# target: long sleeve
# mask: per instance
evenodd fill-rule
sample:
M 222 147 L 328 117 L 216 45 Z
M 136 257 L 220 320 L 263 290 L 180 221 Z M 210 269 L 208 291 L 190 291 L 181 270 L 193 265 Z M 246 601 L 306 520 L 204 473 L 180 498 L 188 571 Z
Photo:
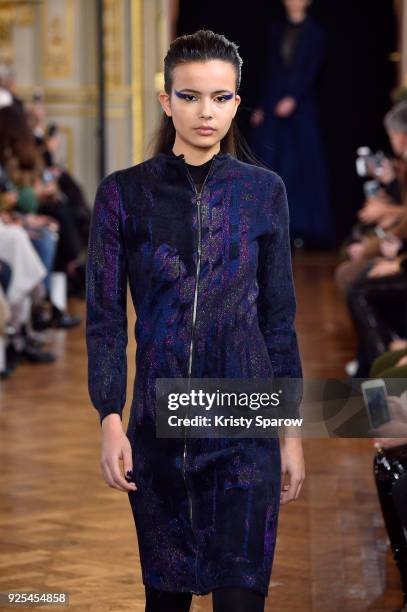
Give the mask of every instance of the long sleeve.
M 103 179 L 97 190 L 90 227 L 86 273 L 86 298 L 87 304 L 86 327 L 86 338 L 88 358 L 88 387 L 91 401 L 100 414 L 100 424 L 104 417 L 111 413 L 118 413 L 121 418 L 126 399 L 127 367 L 127 358 L 126 349 L 128 340 L 126 303 L 127 299 L 127 272 L 125 251 L 121 224 L 120 199 L 115 172 Z
M 292 97 L 298 101 L 312 90 L 324 60 L 326 49 L 326 35 L 322 29 L 315 27 L 308 35 L 309 39 L 309 43 L 299 61 L 288 80 L 285 95 Z
M 266 58 L 256 107 L 266 111 L 271 105 L 273 86 L 275 87 L 275 83 L 273 83 L 275 75 L 274 73 L 273 66 L 275 63 L 275 57 L 278 52 L 276 47 L 279 34 L 277 24 L 272 23 L 270 28 Z
M 265 340 L 275 377 L 297 379 L 288 383 L 285 387 L 290 399 L 294 404 L 294 410 L 296 414 L 302 395 L 302 369 L 297 337 L 294 323 L 296 312 L 296 300 L 293 280 L 289 231 L 289 212 L 285 186 L 280 176 L 275 176 L 272 192 L 268 196 L 266 215 L 267 225 L 267 231 L 260 236 L 259 241 L 258 277 L 259 292 L 257 305 L 259 325 Z

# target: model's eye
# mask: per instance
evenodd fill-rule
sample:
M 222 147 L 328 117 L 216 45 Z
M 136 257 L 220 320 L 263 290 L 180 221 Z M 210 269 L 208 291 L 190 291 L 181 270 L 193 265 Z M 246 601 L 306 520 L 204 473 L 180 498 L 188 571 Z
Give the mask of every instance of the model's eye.
M 230 96 L 226 95 L 221 95 L 217 97 L 216 100 L 222 103 L 225 102 L 230 99 Z
M 192 101 L 193 98 L 195 98 L 197 97 L 191 94 L 187 94 L 181 93 L 183 94 L 178 93 L 177 95 L 182 99 L 183 99 L 189 102 Z

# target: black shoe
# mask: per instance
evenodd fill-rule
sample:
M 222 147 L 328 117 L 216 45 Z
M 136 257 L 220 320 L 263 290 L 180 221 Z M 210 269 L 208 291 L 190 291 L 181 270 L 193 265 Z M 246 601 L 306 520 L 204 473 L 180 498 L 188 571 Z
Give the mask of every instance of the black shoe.
M 71 328 L 80 324 L 81 322 L 81 318 L 77 316 L 71 315 L 67 313 L 62 311 L 55 306 L 53 306 L 52 327 L 66 329 Z
M 31 322 L 32 328 L 36 331 L 42 331 L 52 326 L 53 316 L 53 306 L 50 302 L 46 301 L 39 305 L 32 308 L 31 318 Z
M 56 361 L 56 357 L 53 353 L 41 350 L 38 346 L 29 339 L 27 339 L 26 343 L 21 353 L 22 358 L 33 363 L 50 363 Z
M 6 367 L 5 374 L 4 378 L 10 376 L 8 375 L 19 366 L 22 360 L 21 352 L 16 350 L 12 342 L 9 342 L 6 349 Z
M 81 299 L 86 299 L 86 265 L 83 261 L 76 269 L 73 275 L 68 275 L 68 297 L 74 296 Z

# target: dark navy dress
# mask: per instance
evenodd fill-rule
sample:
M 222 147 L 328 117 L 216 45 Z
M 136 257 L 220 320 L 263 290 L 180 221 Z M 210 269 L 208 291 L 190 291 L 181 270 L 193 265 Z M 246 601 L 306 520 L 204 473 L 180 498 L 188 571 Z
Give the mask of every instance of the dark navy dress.
M 236 438 L 159 438 L 155 436 L 155 381 L 157 377 L 237 378 L 302 377 L 302 371 L 294 323 L 296 309 L 288 232 L 288 209 L 284 183 L 274 172 L 239 161 L 228 153 L 217 153 L 213 158 L 199 194 L 182 155 L 163 152 L 137 165 L 109 174 L 98 187 L 92 216 L 87 267 L 87 311 L 86 330 L 89 394 L 101 420 L 111 412 L 121 414 L 126 400 L 127 361 L 126 356 L 127 334 L 126 291 L 128 279 L 136 316 L 136 376 L 127 433 L 133 451 L 133 471 L 138 489 L 128 493 L 137 532 L 143 583 L 159 590 L 205 594 L 222 585 L 252 588 L 267 595 L 274 553 L 280 499 L 281 467 L 279 438 Z
M 297 24 L 286 21 L 272 23 L 270 31 L 270 47 L 262 92 L 257 106 L 265 111 L 265 119 L 261 125 L 253 129 L 251 145 L 260 158 L 281 176 L 285 183 L 287 190 L 290 214 L 290 233 L 292 241 L 299 237 L 311 246 L 329 246 L 333 238 L 333 228 L 330 205 L 330 197 L 326 164 L 319 131 L 315 97 L 315 82 L 319 73 L 326 51 L 325 34 L 320 26 L 309 17 Z M 294 97 L 298 106 L 290 116 L 281 118 L 274 114 L 274 109 L 278 102 L 286 96 Z

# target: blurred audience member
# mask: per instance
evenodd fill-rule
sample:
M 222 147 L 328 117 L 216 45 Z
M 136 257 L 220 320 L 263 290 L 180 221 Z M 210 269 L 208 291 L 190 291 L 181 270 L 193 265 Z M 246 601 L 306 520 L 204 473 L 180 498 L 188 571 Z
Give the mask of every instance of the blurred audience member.
M 16 88 L 15 71 L 13 67 L 5 63 L 0 63 L 0 88 L 2 88 L 10 93 L 12 97 L 12 103 L 14 107 L 22 113 L 26 112 L 25 111 L 23 102 L 16 92 Z
M 0 161 L 3 179 L 3 195 L 1 200 L 3 208 L 3 222 L 22 225 L 28 232 L 36 249 L 47 267 L 48 273 L 45 283 L 47 291 L 44 301 L 44 313 L 43 322 L 48 319 L 45 313 L 52 309 L 52 322 L 61 327 L 69 327 L 78 324 L 80 320 L 61 311 L 51 303 L 50 288 L 50 274 L 53 269 L 61 269 L 69 274 L 76 265 L 76 260 L 81 254 L 81 245 L 80 238 L 67 206 L 61 197 L 57 183 L 51 174 L 46 171 L 44 164 L 26 120 L 12 105 L 4 104 L 0 111 Z M 37 312 L 37 329 L 41 328 L 42 324 Z
M 274 170 L 281 175 L 286 185 L 290 212 L 290 236 L 295 246 L 324 247 L 331 245 L 333 238 L 333 227 L 331 215 L 327 170 L 319 131 L 314 87 L 326 54 L 326 36 L 324 30 L 307 13 L 311 0 L 282 0 L 286 10 L 286 21 L 272 23 L 269 36 L 270 46 L 260 99 L 251 119 L 253 130 L 251 143 L 256 153 Z
M 381 192 L 374 199 L 368 198 L 359 216 L 362 223 L 374 225 L 374 235 L 363 235 L 346 248 L 350 260 L 342 263 L 337 269 L 335 276 L 338 287 L 344 292 L 359 339 L 359 348 L 356 360 L 352 366 L 352 374 L 358 377 L 367 377 L 374 360 L 388 350 L 392 342 L 407 334 L 407 323 L 405 315 L 407 298 L 407 101 L 403 101 L 392 108 L 386 116 L 384 123 L 394 151 L 398 159 L 393 162 L 385 160 L 377 167 L 373 165 L 370 172 L 385 186 L 392 185 L 391 191 L 400 193 L 401 204 L 397 199 Z M 398 184 L 398 189 L 394 184 L 396 180 Z

